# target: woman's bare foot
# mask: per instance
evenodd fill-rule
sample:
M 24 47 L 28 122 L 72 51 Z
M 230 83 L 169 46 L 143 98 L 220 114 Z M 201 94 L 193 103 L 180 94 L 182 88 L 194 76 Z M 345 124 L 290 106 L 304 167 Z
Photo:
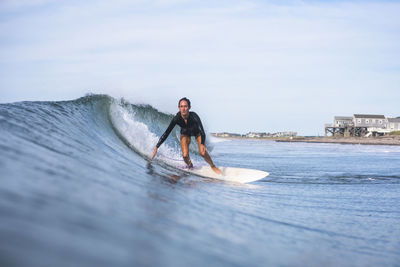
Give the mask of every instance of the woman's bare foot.
M 218 174 L 222 174 L 222 171 L 215 166 L 213 166 L 211 167 L 214 172 Z

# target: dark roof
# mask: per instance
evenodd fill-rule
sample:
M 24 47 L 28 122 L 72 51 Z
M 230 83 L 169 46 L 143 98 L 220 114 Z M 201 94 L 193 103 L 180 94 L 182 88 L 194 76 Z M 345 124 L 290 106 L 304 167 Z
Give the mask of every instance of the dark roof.
M 388 122 L 400 122 L 400 118 L 399 117 L 397 118 L 388 118 Z
M 354 114 L 354 117 L 357 118 L 366 118 L 381 119 L 385 119 L 385 116 L 384 115 L 380 115 L 364 114 Z
M 352 120 L 353 118 L 354 117 L 342 116 L 336 116 L 335 115 L 334 120 Z

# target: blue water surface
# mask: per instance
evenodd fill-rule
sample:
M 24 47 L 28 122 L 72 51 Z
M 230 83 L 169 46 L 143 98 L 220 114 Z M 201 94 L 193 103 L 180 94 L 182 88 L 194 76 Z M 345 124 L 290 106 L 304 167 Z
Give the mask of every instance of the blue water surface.
M 217 140 L 211 153 L 216 165 L 258 169 L 271 173 L 265 179 L 245 185 L 225 182 L 188 175 L 178 170 L 150 162 L 138 154 L 118 136 L 109 121 L 107 106 L 109 99 L 102 97 L 91 97 L 69 102 L 33 102 L 0 105 L 0 266 L 327 266 L 400 266 L 400 147 L 331 144 L 287 143 L 258 140 Z

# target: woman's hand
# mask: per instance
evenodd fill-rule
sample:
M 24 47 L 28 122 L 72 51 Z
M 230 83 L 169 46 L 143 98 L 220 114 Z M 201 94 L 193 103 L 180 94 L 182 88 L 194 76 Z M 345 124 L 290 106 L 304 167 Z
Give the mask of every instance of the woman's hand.
M 158 148 L 156 147 L 155 146 L 153 153 L 151 157 L 151 159 L 152 161 L 155 156 L 156 156 Z

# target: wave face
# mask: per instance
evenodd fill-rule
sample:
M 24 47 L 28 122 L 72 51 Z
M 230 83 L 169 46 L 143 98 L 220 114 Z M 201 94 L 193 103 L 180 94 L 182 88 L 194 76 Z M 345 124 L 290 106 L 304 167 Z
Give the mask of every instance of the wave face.
M 132 149 L 144 158 L 148 158 L 152 153 L 156 143 L 171 121 L 173 115 L 160 112 L 148 105 L 134 105 L 122 100 L 117 100 L 105 95 L 90 95 L 73 101 L 49 102 L 24 102 L 1 105 L 0 113 L 2 125 L 1 146 L 7 152 L 7 156 L 20 155 L 31 153 L 46 161 L 48 157 L 52 158 L 55 154 L 66 157 L 72 161 L 81 161 L 86 162 L 86 167 L 95 166 L 107 158 L 107 162 L 123 157 L 132 157 Z M 157 159 L 163 163 L 180 167 L 184 166 L 180 153 L 179 127 L 175 127 L 166 141 L 160 148 Z M 196 161 L 198 154 L 197 146 L 192 142 L 190 149 Z M 212 148 L 211 144 L 207 143 L 208 148 Z
M 134 249 L 141 255 L 146 255 L 148 246 L 142 247 L 144 240 L 152 240 L 151 234 L 141 226 L 147 217 L 149 196 L 166 194 L 166 192 L 150 193 L 159 189 L 162 183 L 173 184 L 185 174 L 175 168 L 185 166 L 180 154 L 179 141 L 179 127 L 176 127 L 164 144 L 160 147 L 157 159 L 158 164 L 150 164 L 148 160 L 159 137 L 167 127 L 173 115 L 160 112 L 148 105 L 136 105 L 104 95 L 89 95 L 76 100 L 52 102 L 20 102 L 0 105 L 0 166 L 1 176 L 0 197 L 0 237 L 0 266 L 63 266 L 62 261 L 67 266 L 119 266 L 121 246 L 126 240 L 126 230 L 136 226 L 137 236 L 128 240 L 139 245 Z M 128 266 L 142 266 L 152 261 L 141 257 L 135 257 Z M 195 144 L 191 146 L 193 162 L 199 162 Z M 137 219 L 137 225 L 128 225 L 133 212 Z M 54 245 L 60 249 L 50 257 L 48 251 L 54 250 Z M 31 257 L 19 257 L 29 252 Z M 61 252 L 65 245 L 68 252 Z M 94 243 L 103 244 L 94 247 Z M 14 243 L 9 240 L 20 240 Z M 80 235 L 83 230 L 86 234 Z

